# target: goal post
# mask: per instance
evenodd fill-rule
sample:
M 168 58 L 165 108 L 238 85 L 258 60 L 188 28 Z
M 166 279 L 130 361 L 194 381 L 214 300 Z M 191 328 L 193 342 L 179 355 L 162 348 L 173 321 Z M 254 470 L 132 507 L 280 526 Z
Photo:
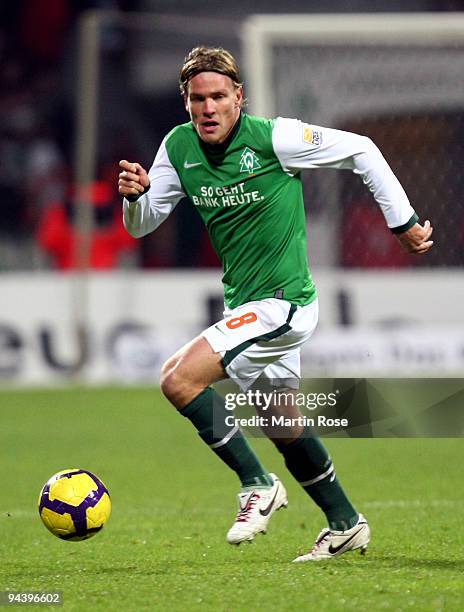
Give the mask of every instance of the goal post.
M 357 132 L 370 136 L 383 152 L 423 219 L 430 217 L 436 226 L 435 236 L 441 247 L 413 265 L 455 266 L 464 264 L 464 258 L 456 231 L 456 222 L 464 228 L 464 188 L 459 178 L 462 173 L 462 141 L 464 129 L 464 15 L 460 13 L 377 13 L 373 14 L 342 14 L 255 15 L 246 20 L 242 29 L 243 55 L 250 112 L 269 117 L 281 116 L 296 117 L 311 123 Z M 308 207 L 311 213 L 309 227 L 311 260 L 317 264 L 382 267 L 411 265 L 380 226 L 383 221 L 374 206 L 367 204 L 365 189 L 351 173 L 303 173 Z M 362 230 L 354 238 L 356 246 L 350 246 L 352 228 L 356 228 L 355 210 L 370 228 L 368 217 L 373 213 L 372 222 L 376 227 L 371 245 L 361 243 Z M 313 254 L 311 243 L 316 243 Z
M 256 114 L 271 116 L 279 112 L 276 89 L 279 85 L 276 81 L 274 53 L 276 47 L 296 47 L 308 50 L 312 47 L 337 46 L 342 50 L 352 47 L 363 47 L 367 50 L 376 45 L 391 48 L 398 46 L 409 49 L 425 47 L 439 47 L 457 46 L 464 54 L 464 15 L 460 13 L 439 14 L 435 13 L 377 13 L 373 14 L 329 14 L 253 15 L 245 21 L 242 31 L 243 49 L 251 111 Z M 448 82 L 460 102 L 464 101 L 464 89 L 462 85 L 463 63 L 455 62 L 444 66 L 447 77 L 460 77 Z M 301 73 L 301 84 L 307 83 L 305 71 L 314 72 L 316 66 L 298 64 L 295 68 Z M 441 90 L 441 96 L 444 102 L 450 92 Z M 376 77 L 381 81 L 386 77 L 378 72 Z M 422 60 L 427 63 L 428 56 Z

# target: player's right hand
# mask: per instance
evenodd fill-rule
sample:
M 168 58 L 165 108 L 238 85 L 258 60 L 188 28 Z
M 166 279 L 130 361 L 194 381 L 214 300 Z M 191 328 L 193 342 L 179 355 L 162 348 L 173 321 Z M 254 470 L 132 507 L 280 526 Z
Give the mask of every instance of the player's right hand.
M 119 193 L 124 196 L 141 195 L 150 184 L 150 180 L 146 171 L 138 162 L 130 162 L 126 160 L 121 160 L 119 164 L 121 171 L 119 174 L 118 189 Z

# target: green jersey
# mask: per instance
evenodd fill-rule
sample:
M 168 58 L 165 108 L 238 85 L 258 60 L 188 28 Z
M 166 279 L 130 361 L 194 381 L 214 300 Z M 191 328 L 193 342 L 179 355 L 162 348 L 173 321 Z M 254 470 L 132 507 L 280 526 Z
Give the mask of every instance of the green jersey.
M 225 149 L 204 146 L 191 123 L 178 126 L 166 138 L 167 154 L 178 175 L 183 188 L 203 219 L 215 250 L 222 263 L 225 303 L 232 308 L 249 301 L 278 297 L 296 304 L 306 304 L 315 298 L 315 289 L 308 269 L 306 237 L 306 225 L 301 182 L 300 177 L 285 173 L 273 149 L 272 140 L 274 121 L 243 115 L 234 136 Z
M 275 297 L 299 305 L 308 304 L 316 298 L 316 291 L 309 269 L 307 255 L 306 223 L 300 172 L 304 168 L 330 167 L 350 169 L 361 175 L 379 203 L 391 228 L 406 223 L 414 213 L 401 186 L 378 150 L 369 139 L 353 134 L 306 124 L 294 119 L 265 119 L 243 114 L 225 146 L 209 146 L 201 141 L 191 122 L 177 126 L 164 139 L 149 173 L 152 188 L 134 203 L 124 202 L 124 224 L 132 235 L 141 236 L 156 228 L 167 216 L 182 197 L 188 197 L 201 215 L 223 267 L 224 298 L 228 307 L 234 308 L 246 302 Z

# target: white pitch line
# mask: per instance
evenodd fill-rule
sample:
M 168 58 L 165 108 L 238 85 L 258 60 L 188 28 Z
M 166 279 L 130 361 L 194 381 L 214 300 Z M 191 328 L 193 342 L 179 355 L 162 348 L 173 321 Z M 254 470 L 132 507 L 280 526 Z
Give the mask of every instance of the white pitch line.
M 441 499 L 423 500 L 416 499 L 414 500 L 391 500 L 375 500 L 364 502 L 362 508 L 374 509 L 393 508 L 447 508 L 462 507 L 462 502 L 458 500 Z M 13 520 L 19 518 L 34 518 L 38 517 L 38 511 L 22 509 L 22 508 L 14 509 L 0 510 L 0 520 Z M 164 508 L 164 512 L 172 515 L 181 514 L 184 508 Z M 134 511 L 128 510 L 126 513 L 142 516 L 147 515 L 152 516 L 153 512 L 152 510 L 145 512 L 140 510 Z
M 426 500 L 378 500 L 366 502 L 361 506 L 364 508 L 400 508 L 433 507 L 441 508 L 446 507 L 451 507 L 462 506 L 462 502 L 458 500 L 436 499 L 430 500 L 424 499 Z

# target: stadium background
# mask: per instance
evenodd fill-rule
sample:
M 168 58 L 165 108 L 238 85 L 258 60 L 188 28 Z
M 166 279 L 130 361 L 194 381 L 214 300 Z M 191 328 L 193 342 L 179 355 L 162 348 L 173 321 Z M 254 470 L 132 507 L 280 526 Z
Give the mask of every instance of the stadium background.
M 0 589 L 63 589 L 66 609 L 108 609 L 107 596 L 118 598 L 114 609 L 246 609 L 301 609 L 311 604 L 323 609 L 459 610 L 464 596 L 457 577 L 462 570 L 462 535 L 448 528 L 462 523 L 462 484 L 458 469 L 461 440 L 332 440 L 330 446 L 343 480 L 370 517 L 377 543 L 367 566 L 357 560 L 342 561 L 335 570 L 288 568 L 287 561 L 306 537 L 313 537 L 322 524 L 315 509 L 306 519 L 307 501 L 295 485 L 288 483 L 293 504 L 274 529 L 264 561 L 258 545 L 231 557 L 222 539 L 231 517 L 235 480 L 200 447 L 188 425 L 174 416 L 156 389 L 160 365 L 167 356 L 222 313 L 221 272 L 193 206 L 184 201 L 156 233 L 134 242 L 122 231 L 117 187 L 118 159 L 136 159 L 148 167 L 165 132 L 186 117 L 177 87 L 177 72 L 187 50 L 201 42 L 230 48 L 242 63 L 246 91 L 253 112 L 252 64 L 246 54 L 244 34 L 253 14 L 282 14 L 281 2 L 263 1 L 212 4 L 204 1 L 25 0 L 1 5 L 0 168 L 0 444 L 2 488 L 0 499 Z M 448 79 L 440 83 L 440 59 L 427 55 L 427 38 L 424 34 L 419 71 L 411 73 L 411 47 L 395 50 L 396 63 L 378 46 L 371 49 L 373 63 L 392 76 L 388 104 L 372 113 L 382 90 L 372 74 L 366 75 L 365 50 L 351 56 L 348 79 L 337 48 L 307 50 L 290 40 L 275 50 L 276 112 L 367 134 L 375 140 L 406 188 L 414 207 L 435 226 L 435 247 L 428 256 L 416 258 L 403 254 L 358 178 L 347 173 L 311 172 L 305 178 L 310 260 L 322 303 L 319 329 L 304 355 L 306 377 L 462 377 L 464 371 L 463 278 L 464 186 L 462 173 L 464 114 L 461 45 L 443 48 L 456 56 L 446 63 Z M 35 498 L 44 481 L 60 468 L 84 466 L 102 477 L 113 495 L 114 512 L 108 532 L 71 551 L 45 533 L 36 515 Z M 461 0 L 336 0 L 332 2 L 287 0 L 286 14 L 387 14 L 424 13 L 433 18 L 460 17 Z M 328 62 L 335 71 L 334 100 L 339 82 L 361 88 L 352 98 L 359 112 L 336 115 L 326 108 L 322 75 Z M 263 440 L 254 440 L 269 467 L 280 473 L 283 467 Z M 442 86 L 443 96 L 422 104 L 423 95 Z M 309 56 L 317 76 L 301 68 Z M 415 94 L 401 98 L 401 83 Z M 99 84 L 93 99 L 92 78 Z M 233 576 L 242 582 L 234 591 Z

